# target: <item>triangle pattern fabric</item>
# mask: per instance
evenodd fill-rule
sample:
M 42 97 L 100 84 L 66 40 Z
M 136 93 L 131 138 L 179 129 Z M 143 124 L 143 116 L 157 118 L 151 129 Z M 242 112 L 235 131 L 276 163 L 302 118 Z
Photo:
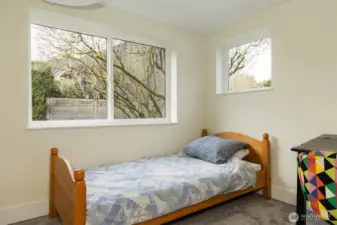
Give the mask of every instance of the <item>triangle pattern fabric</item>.
M 332 153 L 332 154 L 327 157 L 330 158 L 331 158 L 335 160 L 337 157 L 337 153 L 333 152 L 335 153 Z
M 335 197 L 335 194 L 331 192 L 328 188 L 325 188 L 325 192 L 326 198 L 331 198 Z
M 318 176 L 316 176 L 316 180 L 318 188 L 319 187 L 324 186 L 324 183 L 320 180 Z
M 308 192 L 312 191 L 311 192 L 315 190 L 316 188 L 317 190 L 317 186 L 310 183 L 309 186 L 309 188 L 306 188 L 310 191 Z
M 316 151 L 314 155 L 317 156 L 326 157 L 328 153 L 324 151 Z
M 316 178 L 315 173 L 311 172 L 307 170 L 303 172 L 306 177 L 308 177 L 309 180 L 310 178 L 310 180 L 314 178 L 315 176 Z
M 309 159 L 308 157 L 309 168 L 308 168 L 310 172 L 314 173 L 315 175 L 316 173 L 316 169 L 315 160 L 313 159 Z M 301 165 L 304 164 L 302 160 Z
M 332 166 L 332 167 L 326 170 L 325 173 L 333 180 L 335 180 L 335 171 L 336 173 L 334 166 Z
M 318 199 L 320 200 L 324 200 L 325 198 L 326 197 L 322 194 L 323 193 L 318 190 Z
M 327 171 L 332 168 L 334 168 L 334 167 L 331 163 L 331 162 L 326 159 L 324 159 L 324 170 Z
M 328 216 L 329 220 L 334 221 L 336 221 L 337 220 L 336 217 L 329 212 L 328 211 Z
M 319 187 L 318 190 L 318 198 L 319 200 L 324 199 L 326 198 L 326 194 L 325 187 Z
M 315 212 L 319 211 L 318 201 L 312 201 L 311 207 Z
M 325 158 L 329 158 L 336 159 L 337 158 L 337 154 L 334 152 L 325 151 L 324 150 L 325 155 L 326 153 Z M 322 152 L 323 152 L 323 151 L 319 151 Z
M 326 159 L 331 165 L 335 165 L 336 163 L 336 158 L 326 158 Z
M 319 201 L 326 210 L 333 210 L 336 208 L 326 199 L 323 199 L 319 200 Z
M 337 199 L 336 195 L 337 189 L 336 181 L 337 175 L 337 155 L 335 152 L 321 151 L 314 151 L 307 153 L 301 153 L 298 157 L 298 171 L 300 178 L 302 189 L 305 195 L 307 202 L 311 207 L 315 213 L 325 220 L 330 221 L 334 224 L 337 224 Z
M 311 194 L 314 198 L 319 199 L 318 196 L 318 190 L 316 189 L 312 191 Z
M 329 211 L 329 218 L 332 219 L 336 220 L 337 216 L 337 209 Z
M 317 175 L 323 183 L 324 184 L 326 185 L 334 182 L 334 180 L 333 180 L 325 173 L 321 173 L 317 174 Z
M 335 196 L 327 199 L 330 203 L 332 205 L 336 208 L 337 204 L 336 203 L 336 197 Z
M 315 166 L 316 170 L 316 174 L 322 173 L 324 170 L 324 158 L 322 157 L 317 157 L 316 155 L 315 159 L 316 157 Z
M 316 187 L 317 187 L 316 177 L 314 177 L 310 180 L 310 184 Z

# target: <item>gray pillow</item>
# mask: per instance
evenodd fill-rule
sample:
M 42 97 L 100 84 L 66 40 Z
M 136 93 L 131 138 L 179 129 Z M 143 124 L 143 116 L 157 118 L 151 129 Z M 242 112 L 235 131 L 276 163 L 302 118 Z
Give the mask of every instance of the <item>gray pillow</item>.
M 229 139 L 225 139 L 215 136 L 205 136 L 207 137 L 200 138 L 192 142 L 184 149 L 184 153 L 189 156 L 203 160 L 209 162 L 217 164 L 221 164 L 225 163 L 237 152 L 248 147 L 248 144 L 243 142 Z

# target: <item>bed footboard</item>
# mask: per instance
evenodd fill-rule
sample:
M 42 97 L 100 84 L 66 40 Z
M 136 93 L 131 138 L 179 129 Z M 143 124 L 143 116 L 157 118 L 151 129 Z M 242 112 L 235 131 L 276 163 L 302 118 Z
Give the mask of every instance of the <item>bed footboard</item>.
M 84 170 L 79 170 L 73 171 L 68 161 L 64 158 L 58 155 L 58 149 L 56 148 L 51 149 L 50 168 L 50 186 L 49 209 L 49 218 L 55 218 L 59 215 L 64 225 L 85 225 L 86 221 L 86 184 L 84 179 L 85 175 Z

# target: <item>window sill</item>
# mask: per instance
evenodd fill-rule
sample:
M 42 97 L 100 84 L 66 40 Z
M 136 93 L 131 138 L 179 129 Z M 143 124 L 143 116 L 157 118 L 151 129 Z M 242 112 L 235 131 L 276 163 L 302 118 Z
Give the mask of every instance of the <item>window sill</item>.
M 221 93 L 220 95 L 227 95 L 236 94 L 251 93 L 257 92 L 270 91 L 275 89 L 272 87 L 268 87 L 266 88 L 259 88 L 247 90 L 235 91 L 230 92 L 226 91 L 225 93 Z
M 33 121 L 29 122 L 27 129 L 29 130 L 50 129 L 74 128 L 99 127 L 103 127 L 122 126 L 128 126 L 151 125 L 172 125 L 177 124 L 177 122 L 168 120 L 169 119 L 137 119 L 133 120 L 116 120 L 112 121 L 106 120 L 98 120 L 76 121 Z

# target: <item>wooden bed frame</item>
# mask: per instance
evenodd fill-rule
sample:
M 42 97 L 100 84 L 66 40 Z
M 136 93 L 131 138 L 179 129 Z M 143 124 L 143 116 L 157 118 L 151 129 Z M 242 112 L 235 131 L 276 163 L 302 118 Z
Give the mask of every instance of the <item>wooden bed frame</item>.
M 60 217 L 64 225 L 85 225 L 86 221 L 86 191 L 85 174 L 84 170 L 79 170 L 73 171 L 68 161 L 63 157 L 58 155 L 58 149 L 56 148 L 51 149 L 50 168 L 50 188 L 49 211 L 49 217 L 52 218 Z M 263 134 L 263 140 L 260 141 L 239 133 L 224 132 L 215 135 L 220 137 L 243 141 L 249 144 L 250 154 L 245 160 L 262 165 L 262 170 L 256 173 L 257 180 L 255 186 L 242 190 L 222 195 L 216 196 L 208 200 L 202 202 L 179 210 L 157 218 L 138 224 L 139 225 L 157 225 L 166 223 L 218 204 L 248 193 L 263 189 L 263 196 L 267 199 L 271 198 L 270 158 L 270 149 L 269 134 Z M 202 136 L 207 136 L 208 132 L 205 128 L 202 133 Z

